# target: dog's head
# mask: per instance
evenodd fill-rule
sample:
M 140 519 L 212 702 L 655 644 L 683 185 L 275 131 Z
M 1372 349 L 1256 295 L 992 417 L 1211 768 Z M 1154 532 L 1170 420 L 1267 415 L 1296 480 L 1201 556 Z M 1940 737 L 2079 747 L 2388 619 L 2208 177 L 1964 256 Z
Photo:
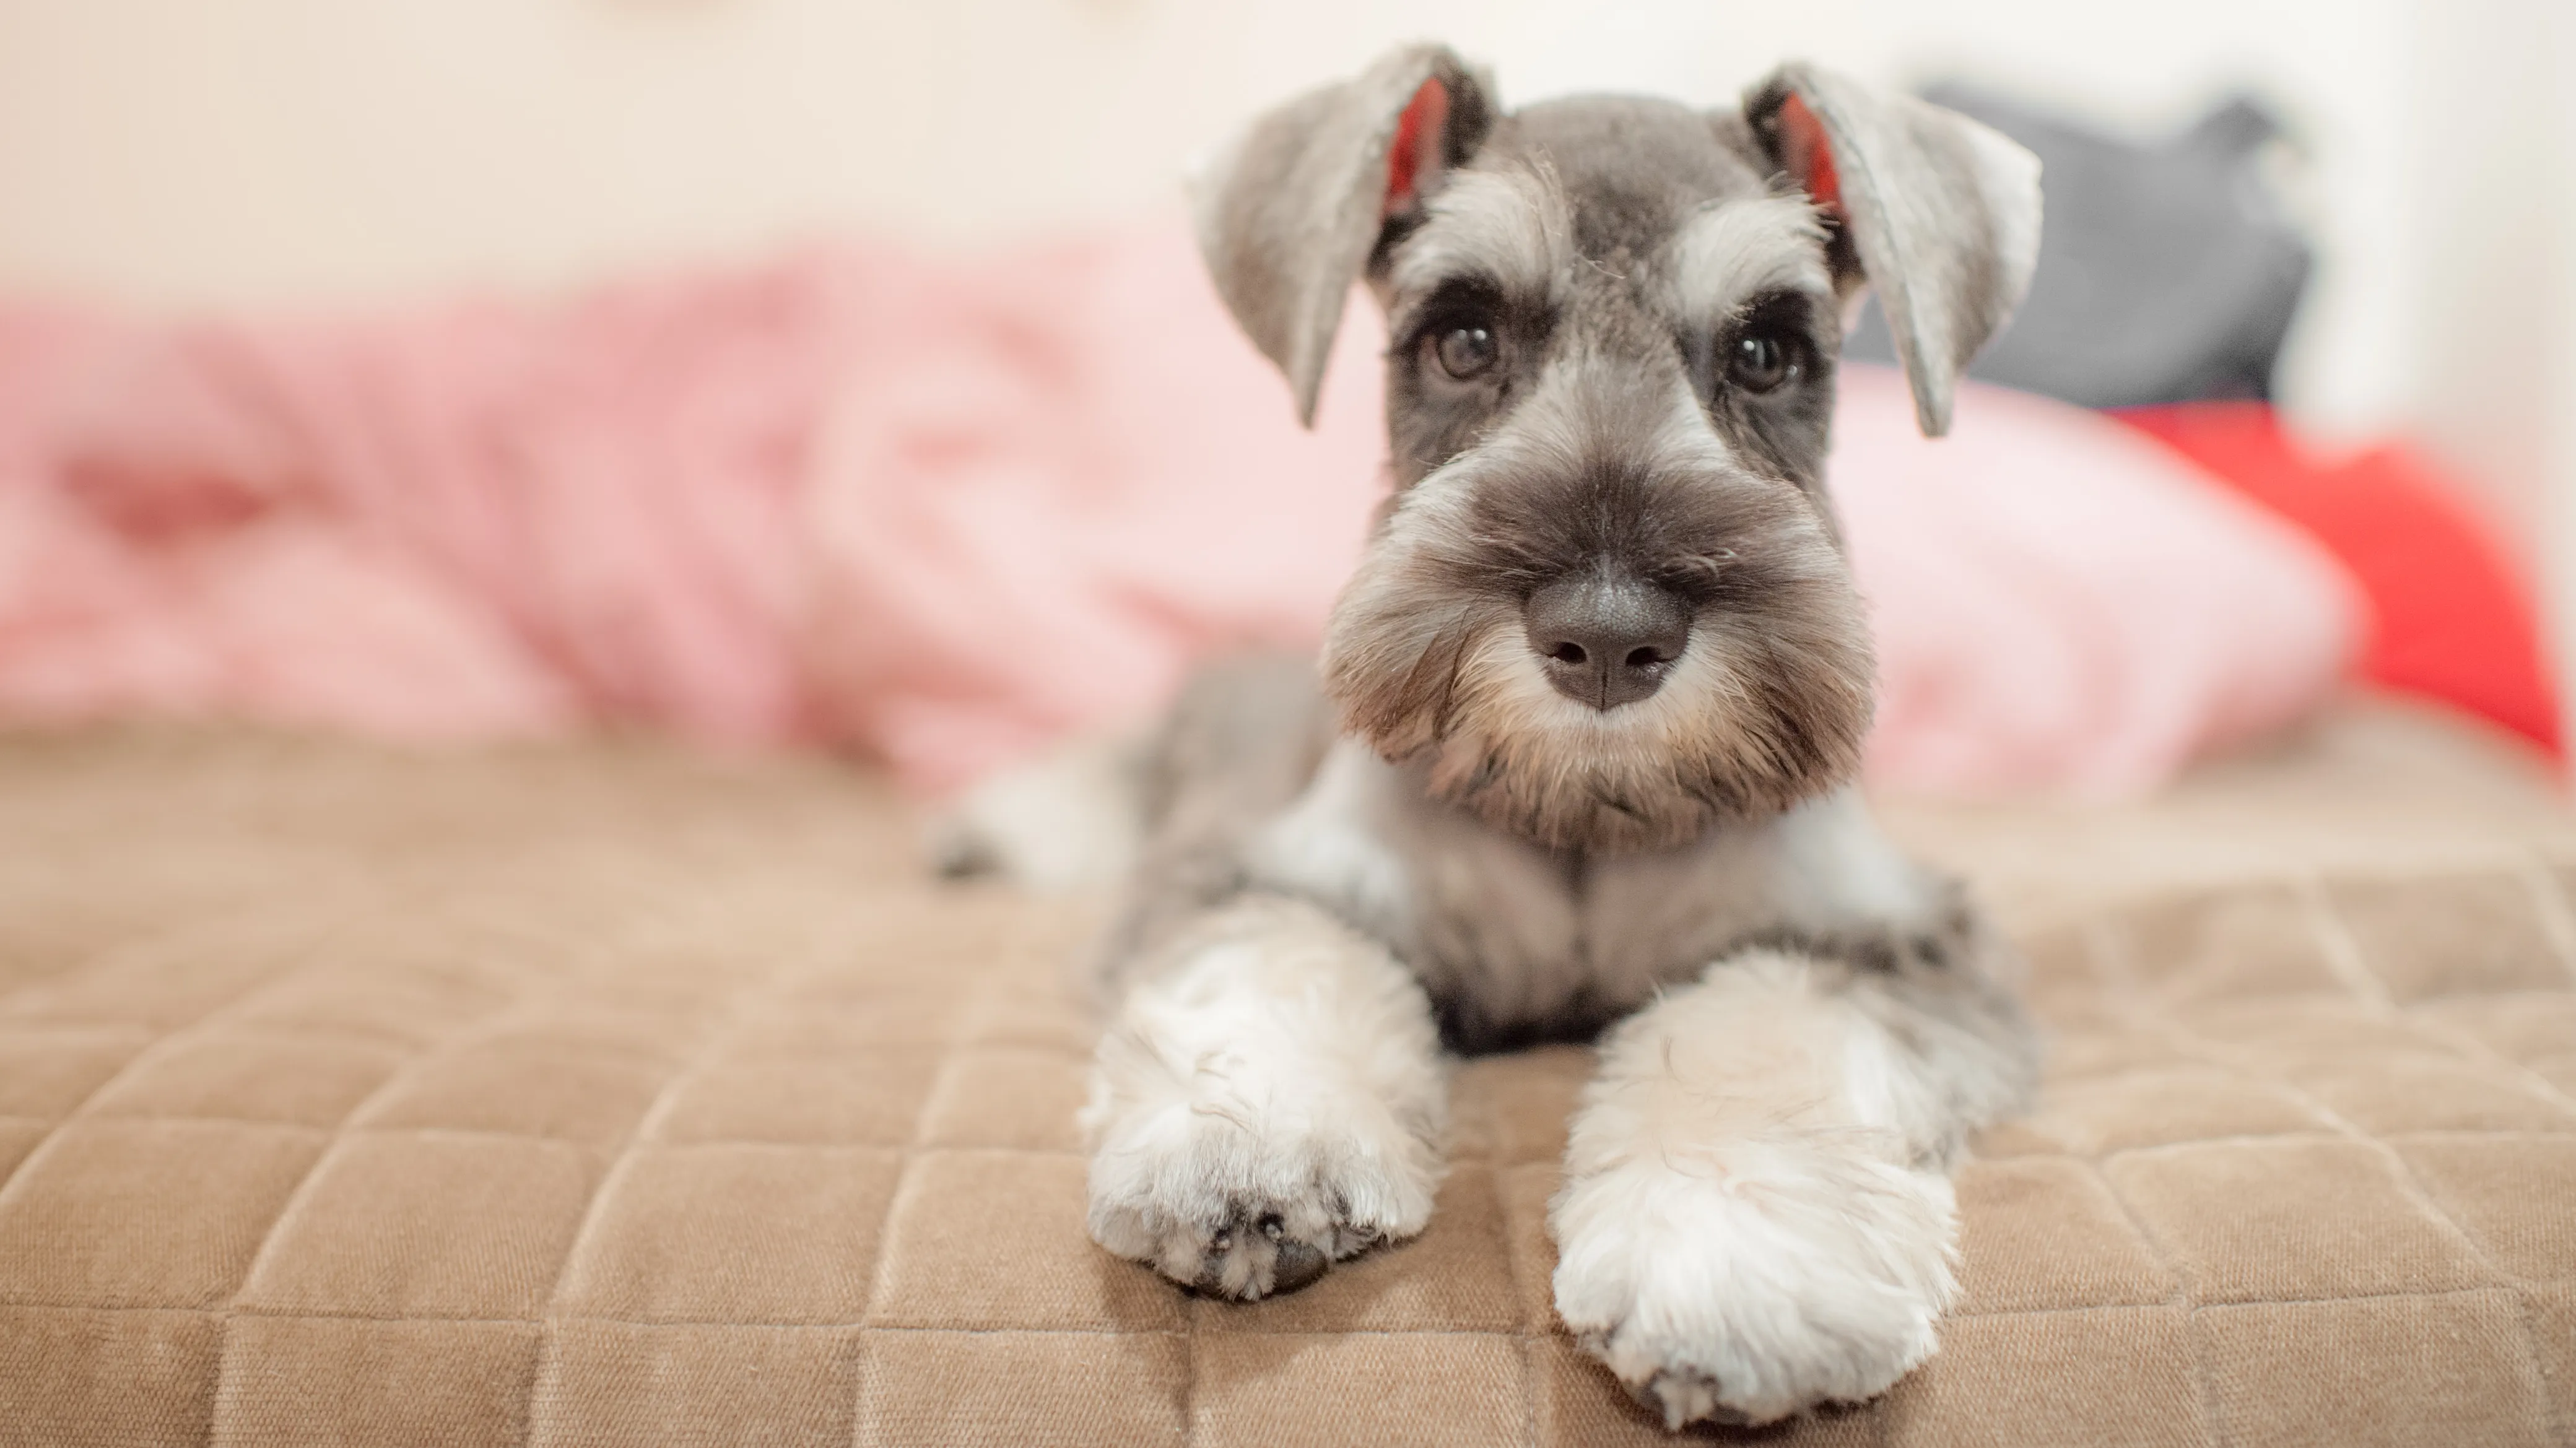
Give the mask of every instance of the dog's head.
M 2036 255 L 2039 209 L 2036 158 L 1960 116 L 1802 66 L 1784 67 L 1737 111 L 1709 114 L 1641 98 L 1576 98 L 1498 114 L 1480 77 L 1443 48 L 1418 46 L 1263 116 L 1206 172 L 1197 188 L 1202 244 L 1221 293 L 1255 343 L 1283 369 L 1308 420 L 1349 286 L 1365 277 L 1389 316 L 1388 419 L 1396 490 L 1330 623 L 1322 670 L 1347 726 L 1391 759 L 1424 762 L 1433 793 L 1548 846 L 1622 851 L 1681 843 L 1724 818 L 1782 809 L 1851 776 L 1872 711 L 1869 643 L 1821 484 L 1840 336 L 1864 284 L 1879 293 L 1926 433 L 1945 430 L 1956 375 L 2020 300 Z

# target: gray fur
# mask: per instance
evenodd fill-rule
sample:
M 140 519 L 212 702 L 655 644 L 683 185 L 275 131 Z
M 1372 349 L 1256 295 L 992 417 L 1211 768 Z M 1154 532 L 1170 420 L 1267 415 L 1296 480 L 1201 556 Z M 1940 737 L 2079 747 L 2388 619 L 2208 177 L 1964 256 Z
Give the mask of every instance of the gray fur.
M 1794 943 L 1995 1045 L 1990 1072 L 2024 1080 L 2018 1016 L 1986 980 L 2002 948 L 1955 906 L 1955 890 L 1896 858 L 1847 787 L 1870 716 L 1867 640 L 1820 485 L 1838 320 L 1819 292 L 1847 282 L 1851 255 L 1909 323 L 1909 365 L 1927 432 L 1945 425 L 1954 375 L 2018 300 L 2036 230 L 2036 178 L 2010 143 L 1959 117 L 1795 64 L 1752 93 L 1745 115 L 1711 119 L 1658 100 L 1588 97 L 1490 117 L 1474 71 L 1439 47 L 1414 47 L 1266 115 L 1201 184 L 1208 263 L 1242 323 L 1309 403 L 1345 289 L 1365 273 L 1391 314 L 1389 420 L 1400 492 L 1336 612 L 1321 671 L 1346 740 L 1326 756 L 1332 713 L 1299 663 L 1231 664 L 1195 682 L 1164 732 L 1145 857 L 1107 956 L 1112 980 L 1201 913 L 1249 891 L 1315 900 L 1379 939 L 1423 979 L 1454 1042 L 1471 1047 L 1591 1031 L 1733 950 Z M 1477 652 L 1518 653 L 1518 609 L 1543 585 L 1601 565 L 1661 581 L 1696 604 L 1692 649 L 1725 662 L 1671 686 L 1675 723 L 1623 770 L 1521 724 L 1504 684 L 1479 676 Z M 1426 379 L 1407 337 L 1462 277 L 1492 294 L 1482 306 L 1511 332 L 1505 376 L 1484 393 Z M 1730 397 L 1693 343 L 1769 297 L 1810 355 L 1797 396 Z M 1397 113 L 1431 77 L 1453 88 L 1450 191 L 1381 220 L 1379 193 Z M 1795 92 L 1830 131 L 1845 210 L 1820 213 L 1782 185 L 1776 112 Z M 2018 1086 L 1966 1090 L 1991 1115 Z M 1854 900 L 1840 874 L 1880 882 L 1876 897 Z
M 1946 426 L 1954 376 L 2019 297 L 2037 224 L 2035 174 L 2007 143 L 1960 119 L 1793 65 L 1727 117 L 1648 100 L 1592 97 L 1493 116 L 1473 72 L 1443 49 L 1418 46 L 1261 119 L 1203 184 L 1203 239 L 1221 292 L 1309 414 L 1344 294 L 1363 277 L 1389 313 L 1388 422 L 1396 489 L 1334 614 L 1319 668 L 1274 658 L 1208 672 L 1173 711 L 1147 772 L 1143 853 L 1099 976 L 1115 1011 L 1092 1096 L 1094 1236 L 1204 1290 L 1245 1297 L 1302 1286 L 1340 1256 L 1420 1230 L 1437 1170 L 1385 1164 L 1435 1154 L 1441 1105 L 1427 1022 L 1463 1050 L 1592 1033 L 1616 1020 L 1553 1229 L 1593 1234 L 1560 1272 L 1559 1303 L 1610 1367 L 1682 1419 L 1790 1412 L 1825 1395 L 1875 1392 L 1920 1358 L 1948 1283 L 1944 1173 L 1974 1129 L 2017 1108 L 2034 1079 L 2035 1041 L 2008 989 L 2012 955 L 1955 884 L 1909 862 L 1880 835 L 1853 783 L 1873 704 L 1869 641 L 1822 482 L 1842 308 L 1863 274 L 1887 296 L 1926 432 Z M 1682 1020 L 1748 1038 L 1692 1070 L 1858 1041 L 1875 1105 L 1782 1104 L 1815 1133 L 1766 1138 L 1741 1169 L 1778 1175 L 1777 1190 L 1698 1209 L 1782 1214 L 1751 1226 L 1833 1242 L 1880 1231 L 1885 1252 L 1818 1245 L 1805 1338 L 1769 1347 L 1729 1337 L 1722 1304 L 1684 1304 L 1681 1318 L 1629 1301 L 1658 1219 L 1623 1226 L 1606 1170 L 1637 1155 L 1582 1147 L 1709 1097 L 1656 1078 L 1655 1034 Z M 1417 192 L 1389 201 L 1385 176 L 1398 115 L 1429 79 L 1449 87 L 1451 123 Z M 1648 682 L 1575 688 L 1540 655 L 1566 599 L 1615 598 L 1579 626 Z M 1816 206 L 1788 182 L 1778 117 L 1791 94 L 1820 120 L 1841 179 L 1839 208 Z M 1896 1170 L 1923 1175 L 1857 1217 L 1836 1210 L 1844 1183 L 1886 1182 L 1874 1140 L 1900 1141 Z M 1884 1299 L 1905 1308 L 1854 1337 L 1835 1313 Z M 1309 1085 L 1340 1104 L 1325 1122 L 1294 1106 Z M 1760 1081 L 1734 1083 L 1762 1121 Z
M 1841 180 L 1842 208 L 1861 270 L 1878 290 L 1898 356 L 1909 378 L 1922 431 L 1936 437 L 1948 429 L 1956 379 L 2020 304 L 2036 265 L 2040 230 L 2039 163 L 2027 150 L 1981 124 L 1912 97 L 1882 94 L 1812 65 L 1786 65 L 1748 101 L 1748 118 L 1779 158 L 1779 108 L 1789 94 L 1799 95 L 1829 132 Z
M 1427 81 L 1439 81 L 1449 89 L 1449 123 L 1443 144 L 1454 163 L 1480 143 L 1489 112 L 1484 83 L 1445 47 L 1415 46 L 1392 53 L 1358 78 L 1302 95 L 1262 117 L 1209 166 L 1193 185 L 1201 244 L 1218 290 L 1250 338 L 1289 378 L 1299 417 L 1311 425 L 1324 368 L 1348 293 L 1379 237 L 1388 154 L 1402 110 Z
M 1251 884 L 1245 856 L 1253 836 L 1304 793 L 1334 736 L 1329 711 L 1315 683 L 1311 659 L 1265 653 L 1224 660 L 1203 668 L 1190 679 L 1153 742 L 1140 793 L 1145 836 L 1125 908 L 1102 944 L 1100 982 L 1111 993 L 1176 935 L 1189 929 L 1201 915 L 1244 892 Z

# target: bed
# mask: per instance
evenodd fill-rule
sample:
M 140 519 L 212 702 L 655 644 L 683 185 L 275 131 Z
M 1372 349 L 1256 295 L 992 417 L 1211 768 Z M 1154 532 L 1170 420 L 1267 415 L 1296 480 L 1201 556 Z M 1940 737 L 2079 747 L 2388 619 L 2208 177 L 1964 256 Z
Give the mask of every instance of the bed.
M 818 759 L 715 760 L 640 741 L 421 752 L 277 734 L 138 728 L 0 739 L 0 1442 L 15 1444 L 1621 1444 L 1665 1437 L 1553 1324 L 1544 1207 L 1585 1050 L 1561 1046 L 1460 1065 L 1451 1170 L 1431 1232 L 1258 1306 L 1192 1300 L 1085 1240 L 1078 1106 L 1089 1024 L 1065 978 L 1100 905 L 930 883 L 914 864 L 915 820 L 880 779 Z M 1749 1436 L 1776 1444 L 2576 1443 L 2576 821 L 2530 756 L 2435 714 L 2356 697 L 2295 738 L 2207 767 L 2144 805 L 1887 806 L 1903 838 L 1968 873 L 2022 941 L 2052 1060 L 2037 1112 L 1987 1135 L 1962 1177 L 1964 1290 L 1934 1361 L 1880 1401 Z

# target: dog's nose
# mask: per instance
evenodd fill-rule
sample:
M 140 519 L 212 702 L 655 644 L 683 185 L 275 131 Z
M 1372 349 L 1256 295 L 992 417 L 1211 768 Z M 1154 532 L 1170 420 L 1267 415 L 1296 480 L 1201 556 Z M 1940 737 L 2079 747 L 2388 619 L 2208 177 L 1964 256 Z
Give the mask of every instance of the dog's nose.
M 1524 611 L 1527 636 L 1555 689 L 1602 711 L 1647 698 L 1656 691 L 1687 645 L 1691 619 L 1684 602 L 1668 591 L 1640 581 L 1586 573 L 1559 581 L 1533 593 Z

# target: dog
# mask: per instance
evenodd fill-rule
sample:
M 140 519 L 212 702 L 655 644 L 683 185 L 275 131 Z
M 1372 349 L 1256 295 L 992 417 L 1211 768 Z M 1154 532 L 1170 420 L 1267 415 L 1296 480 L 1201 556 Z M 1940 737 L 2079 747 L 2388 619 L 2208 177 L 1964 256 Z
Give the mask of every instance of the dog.
M 1086 1105 L 1091 1236 L 1195 1292 L 1245 1301 L 1311 1284 L 1336 1262 L 1423 1231 L 1443 1169 L 1444 1054 L 1599 1033 L 1599 1069 L 1582 1096 L 1549 1215 L 1563 1324 L 1664 1422 L 1767 1423 L 1826 1402 L 1869 1399 L 1926 1359 L 1954 1287 L 1954 1168 L 1972 1132 L 2017 1110 L 2034 1086 L 2038 1046 L 2012 991 L 2014 957 L 1956 884 L 1909 861 L 1881 835 L 1853 782 L 1873 705 L 1872 651 L 1823 480 L 1839 343 L 1866 289 L 1880 297 L 1925 432 L 1946 429 L 1957 375 L 2019 302 L 2035 262 L 2041 206 L 2035 157 L 1963 116 L 1793 64 L 1720 114 L 1642 98 L 1576 98 L 1500 112 L 1484 77 L 1445 48 L 1417 45 L 1269 112 L 1207 166 L 1194 192 L 1205 261 L 1242 330 L 1281 369 L 1308 423 L 1348 290 L 1363 280 L 1384 309 L 1392 493 L 1331 617 L 1320 661 L 1243 661 L 1204 670 L 1130 772 L 1091 763 L 1078 786 L 1006 785 L 982 797 L 987 835 L 1018 831 L 1059 864 L 1092 848 L 1046 800 L 1130 798 L 1136 866 L 1097 976 L 1107 1015 Z

